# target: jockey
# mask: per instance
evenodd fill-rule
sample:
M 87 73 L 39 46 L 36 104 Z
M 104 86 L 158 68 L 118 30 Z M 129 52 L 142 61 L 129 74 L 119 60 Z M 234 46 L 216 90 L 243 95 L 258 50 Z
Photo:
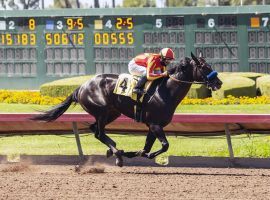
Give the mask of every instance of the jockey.
M 144 53 L 139 55 L 134 58 L 129 62 L 128 67 L 130 74 L 135 75 L 140 77 L 137 84 L 134 89 L 133 92 L 139 94 L 143 94 L 143 88 L 148 79 L 149 80 L 151 81 L 159 78 L 168 76 L 168 74 L 166 68 L 170 63 L 175 58 L 173 50 L 169 48 L 163 48 L 160 52 L 159 54 L 149 53 Z

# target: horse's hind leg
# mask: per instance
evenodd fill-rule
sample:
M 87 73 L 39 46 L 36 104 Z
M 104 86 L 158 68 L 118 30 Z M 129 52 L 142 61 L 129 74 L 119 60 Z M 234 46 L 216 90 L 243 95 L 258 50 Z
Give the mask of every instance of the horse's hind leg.
M 122 167 L 123 163 L 123 161 L 122 157 L 123 151 L 119 150 L 116 148 L 116 144 L 110 137 L 106 135 L 105 130 L 105 126 L 120 116 L 120 113 L 116 112 L 112 112 L 105 115 L 100 116 L 97 120 L 97 129 L 95 135 L 95 137 L 110 148 L 109 153 L 111 152 L 116 155 L 117 159 L 116 160 L 116 164 L 121 167 Z M 107 155 L 108 157 L 108 153 L 107 151 Z
M 98 123 L 96 121 L 95 123 L 90 125 L 90 127 L 89 127 L 91 131 L 95 134 L 95 139 L 96 137 L 99 141 L 100 139 L 100 132 L 98 127 Z M 107 135 L 103 136 L 107 138 L 107 140 L 110 140 L 110 141 L 109 143 L 113 145 L 115 148 L 116 144 L 113 140 L 112 141 Z M 111 152 L 110 148 L 108 151 L 110 150 Z M 111 157 L 109 156 L 108 156 L 106 157 Z
M 106 117 L 100 117 L 99 117 L 95 123 L 90 125 L 90 130 L 94 133 L 96 138 L 99 139 L 100 135 L 99 131 L 98 122 L 102 124 L 104 124 L 104 120 L 105 122 L 105 124 L 103 128 L 105 128 L 105 126 L 118 118 L 121 114 L 122 113 L 116 112 L 112 112 L 106 115 Z M 110 142 L 115 148 L 116 144 L 111 138 L 110 138 L 106 135 L 105 134 L 106 139 L 110 141 Z M 106 121 L 105 119 L 106 118 Z

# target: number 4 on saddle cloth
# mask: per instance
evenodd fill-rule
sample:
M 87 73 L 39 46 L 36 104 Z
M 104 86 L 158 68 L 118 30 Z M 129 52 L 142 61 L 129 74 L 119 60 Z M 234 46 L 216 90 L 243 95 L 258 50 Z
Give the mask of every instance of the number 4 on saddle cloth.
M 137 102 L 135 106 L 134 107 L 135 120 L 138 122 L 142 121 L 142 101 L 144 97 L 145 94 L 137 96 L 137 94 L 133 93 L 133 90 L 137 83 L 139 79 L 139 76 L 135 76 L 128 74 L 120 74 L 113 92 L 116 94 L 129 97 L 135 101 Z M 147 81 L 147 82 L 144 87 L 144 91 L 147 91 L 150 87 L 152 83 L 152 81 Z

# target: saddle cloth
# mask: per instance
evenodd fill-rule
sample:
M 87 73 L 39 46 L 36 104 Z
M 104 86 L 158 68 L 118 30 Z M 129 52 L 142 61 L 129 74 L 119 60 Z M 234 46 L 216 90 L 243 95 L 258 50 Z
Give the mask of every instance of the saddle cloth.
M 127 96 L 134 100 L 137 100 L 137 94 L 133 93 L 133 90 L 137 83 L 140 77 L 139 76 L 135 76 L 128 74 L 120 74 L 115 87 L 113 93 L 124 96 Z M 147 82 L 144 87 L 145 90 L 149 89 L 150 85 L 151 85 L 152 81 L 147 81 Z

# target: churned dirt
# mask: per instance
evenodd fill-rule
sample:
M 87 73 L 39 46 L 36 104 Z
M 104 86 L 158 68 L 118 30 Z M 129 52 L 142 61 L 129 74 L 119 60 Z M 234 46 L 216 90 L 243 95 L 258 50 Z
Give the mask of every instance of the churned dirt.
M 264 169 L 240 169 L 228 168 L 224 169 L 220 168 L 179 168 L 157 167 L 123 167 L 123 168 L 108 166 L 83 166 L 81 169 L 75 166 L 43 165 L 38 165 L 22 164 L 0 164 L 0 199 L 22 200 L 37 199 L 112 199 L 183 199 L 254 199 L 270 199 L 270 170 Z

